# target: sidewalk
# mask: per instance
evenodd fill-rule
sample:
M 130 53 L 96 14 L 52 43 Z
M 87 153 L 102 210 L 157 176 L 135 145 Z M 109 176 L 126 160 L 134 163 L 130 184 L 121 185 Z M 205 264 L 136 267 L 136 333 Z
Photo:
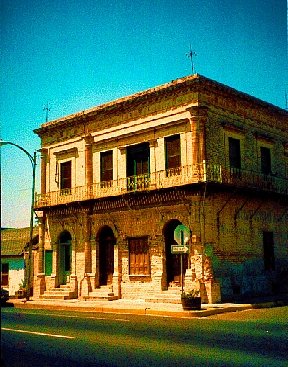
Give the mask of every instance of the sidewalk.
M 41 309 L 73 311 L 92 313 L 97 313 L 101 312 L 108 313 L 131 314 L 156 316 L 175 317 L 186 317 L 190 318 L 195 317 L 205 317 L 220 313 L 241 311 L 258 307 L 272 307 L 284 305 L 284 303 L 272 301 L 254 304 L 237 304 L 233 303 L 217 304 L 202 304 L 201 310 L 189 311 L 184 311 L 181 304 L 160 303 L 152 302 L 146 302 L 143 300 L 125 300 L 121 299 L 112 301 L 98 300 L 89 301 L 74 299 L 62 301 L 63 300 L 40 300 L 31 298 L 30 300 L 26 302 L 20 299 L 10 299 L 8 303 L 13 304 L 14 308 L 29 309 Z

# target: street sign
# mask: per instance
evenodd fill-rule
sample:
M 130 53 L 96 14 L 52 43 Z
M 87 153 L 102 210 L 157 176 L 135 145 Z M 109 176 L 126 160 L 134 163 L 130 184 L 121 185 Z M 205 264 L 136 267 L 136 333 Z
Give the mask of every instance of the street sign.
M 182 294 L 183 292 L 184 277 L 183 272 L 183 255 L 188 253 L 189 251 L 189 247 L 185 246 L 185 245 L 189 240 L 191 236 L 191 232 L 189 228 L 182 224 L 180 224 L 175 228 L 174 233 L 174 240 L 179 244 L 177 245 L 172 245 L 171 248 L 171 253 L 174 254 L 180 254 L 181 275 L 181 284 Z
M 174 254 L 185 254 L 189 252 L 189 247 L 185 246 L 173 245 L 171 247 L 171 253 Z
M 177 245 L 183 246 L 189 241 L 191 234 L 191 232 L 189 228 L 182 224 L 181 224 L 177 226 L 174 231 L 174 240 L 179 244 Z

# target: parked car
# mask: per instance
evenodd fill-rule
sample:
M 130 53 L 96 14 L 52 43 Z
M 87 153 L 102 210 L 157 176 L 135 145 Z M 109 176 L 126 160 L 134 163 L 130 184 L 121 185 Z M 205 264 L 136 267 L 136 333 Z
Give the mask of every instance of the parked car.
M 5 305 L 5 304 L 9 299 L 9 291 L 2 288 L 1 289 L 1 305 Z

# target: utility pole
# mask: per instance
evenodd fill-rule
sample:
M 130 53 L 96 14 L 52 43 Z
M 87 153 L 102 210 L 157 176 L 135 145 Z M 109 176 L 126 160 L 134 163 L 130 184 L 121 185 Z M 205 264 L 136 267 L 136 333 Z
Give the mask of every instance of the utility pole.
M 28 254 L 28 259 L 26 263 L 26 267 L 24 277 L 25 275 L 26 301 L 29 301 L 31 288 L 31 280 L 33 272 L 32 271 L 32 255 L 33 239 L 34 217 L 34 211 L 35 189 L 36 167 L 36 150 L 32 156 L 26 149 L 21 146 L 12 142 L 0 140 L 0 147 L 6 145 L 11 145 L 19 149 L 27 155 L 31 163 L 32 167 L 32 190 L 31 195 L 30 218 L 30 226 Z
M 193 75 L 195 71 L 193 59 L 193 56 L 197 56 L 196 52 L 192 50 L 191 43 L 190 46 L 190 50 L 187 54 L 186 52 L 186 56 L 190 59 L 191 63 L 191 67 L 192 75 Z

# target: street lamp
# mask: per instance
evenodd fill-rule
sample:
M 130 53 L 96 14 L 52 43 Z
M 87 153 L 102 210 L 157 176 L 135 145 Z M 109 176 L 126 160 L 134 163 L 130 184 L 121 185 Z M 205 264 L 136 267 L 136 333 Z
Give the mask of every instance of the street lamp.
M 30 217 L 30 229 L 29 246 L 27 266 L 25 273 L 25 274 L 26 300 L 28 301 L 30 296 L 31 280 L 31 267 L 32 251 L 33 237 L 34 215 L 34 205 L 35 187 L 36 165 L 36 150 L 33 155 L 33 156 L 25 149 L 22 147 L 14 143 L 7 141 L 0 140 L 0 147 L 4 145 L 11 145 L 16 147 L 25 153 L 28 157 L 31 163 L 32 167 L 32 191 Z

